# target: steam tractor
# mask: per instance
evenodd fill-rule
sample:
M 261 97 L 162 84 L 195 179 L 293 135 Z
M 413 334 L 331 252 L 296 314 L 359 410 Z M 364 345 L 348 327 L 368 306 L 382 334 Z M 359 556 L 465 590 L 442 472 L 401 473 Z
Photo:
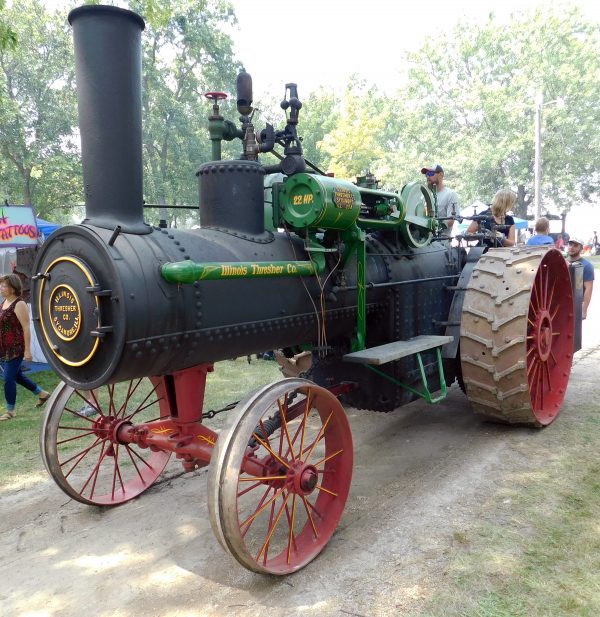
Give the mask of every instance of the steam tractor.
M 221 116 L 223 93 L 208 93 L 213 108 L 208 122 L 213 158 L 197 170 L 201 228 L 194 230 L 155 228 L 144 221 L 141 113 L 141 16 L 123 9 L 99 5 L 78 7 L 69 14 L 74 37 L 86 214 L 82 224 L 60 228 L 41 248 L 34 267 L 33 307 L 35 328 L 51 366 L 63 380 L 50 398 L 41 435 L 41 450 L 48 471 L 65 494 L 85 504 L 116 505 L 132 499 L 154 484 L 174 452 L 187 471 L 210 464 L 208 499 L 210 522 L 223 548 L 251 571 L 281 575 L 299 570 L 319 554 L 337 528 L 349 492 L 353 462 L 352 434 L 342 404 L 387 412 L 421 397 L 433 404 L 445 398 L 447 386 L 458 379 L 475 413 L 496 421 L 542 427 L 556 419 L 569 381 L 577 322 L 569 270 L 557 250 L 534 247 L 482 249 L 454 246 L 444 237 L 447 221 L 437 216 L 436 196 L 420 183 L 408 183 L 398 192 L 380 190 L 368 174 L 354 183 L 327 176 L 305 160 L 298 131 L 302 105 L 295 84 L 286 85 L 284 126 L 254 130 L 251 77 L 243 71 L 236 82 L 239 125 Z M 204 383 L 215 362 L 266 350 L 280 350 L 288 358 L 310 351 L 313 362 L 301 376 L 282 379 L 249 394 L 230 411 L 230 427 L 217 432 L 204 423 L 215 413 L 203 411 Z M 241 142 L 242 155 L 238 160 L 221 160 L 222 140 Z M 264 165 L 259 159 L 266 152 L 276 153 L 278 164 Z

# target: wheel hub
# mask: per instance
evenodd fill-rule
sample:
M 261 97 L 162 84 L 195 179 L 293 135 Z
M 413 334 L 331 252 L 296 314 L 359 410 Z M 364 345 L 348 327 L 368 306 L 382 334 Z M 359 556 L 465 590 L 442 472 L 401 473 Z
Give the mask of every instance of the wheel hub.
M 296 461 L 290 468 L 288 472 L 288 480 L 291 490 L 297 494 L 306 496 L 310 494 L 314 491 L 318 481 L 318 471 L 315 466 L 306 464 L 300 461 Z
M 534 342 L 536 346 L 538 355 L 542 361 L 546 361 L 550 354 L 552 346 L 552 323 L 550 315 L 546 309 L 540 311 L 537 317 L 535 327 L 535 337 Z

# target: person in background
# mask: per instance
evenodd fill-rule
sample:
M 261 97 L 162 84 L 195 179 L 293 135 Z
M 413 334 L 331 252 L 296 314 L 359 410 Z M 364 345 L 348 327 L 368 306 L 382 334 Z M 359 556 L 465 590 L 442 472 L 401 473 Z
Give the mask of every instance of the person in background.
M 555 244 L 555 247 L 562 252 L 564 249 L 565 245 L 564 238 L 562 233 L 559 233 L 557 237 Z
M 440 164 L 430 167 L 425 167 L 421 169 L 421 173 L 425 175 L 428 187 L 431 191 L 435 185 L 437 197 L 438 217 L 442 218 L 450 216 L 454 213 L 459 215 L 460 209 L 458 196 L 456 192 L 444 185 L 444 170 Z M 451 231 L 455 220 L 448 220 L 443 222 L 447 225 L 448 231 L 447 235 L 451 235 Z
M 526 245 L 553 245 L 554 241 L 552 237 L 548 235 L 550 226 L 549 221 L 546 217 L 540 217 L 535 224 L 535 235 L 529 238 Z
M 51 395 L 21 373 L 21 367 L 23 360 L 31 361 L 29 312 L 26 303 L 21 299 L 22 285 L 20 279 L 15 273 L 0 277 L 0 293 L 4 298 L 0 308 L 0 361 L 3 370 L 4 386 L 4 393 L 6 401 L 6 412 L 0 416 L 0 421 L 9 420 L 15 416 L 16 393 L 16 385 L 19 384 L 38 396 L 37 408 L 42 406 Z
M 568 242 L 567 255 L 567 262 L 570 264 L 580 262 L 583 267 L 583 292 L 582 319 L 587 319 L 587 311 L 592 298 L 594 278 L 595 278 L 593 263 L 582 257 L 582 253 L 584 244 L 580 238 L 575 237 L 571 237 Z
M 507 213 L 514 208 L 517 198 L 516 193 L 509 189 L 502 189 L 497 192 L 494 197 L 490 209 L 482 214 L 487 217 L 482 221 L 472 221 L 467 230 L 467 234 L 475 233 L 479 231 L 487 230 L 492 237 L 483 239 L 484 244 L 489 247 L 508 247 L 516 245 L 516 238 L 515 223 L 513 217 Z

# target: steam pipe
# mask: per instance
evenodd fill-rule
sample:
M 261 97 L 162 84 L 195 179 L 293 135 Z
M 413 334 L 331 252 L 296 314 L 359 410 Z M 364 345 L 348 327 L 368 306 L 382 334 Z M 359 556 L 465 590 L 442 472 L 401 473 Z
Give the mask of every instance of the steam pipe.
M 119 225 L 123 232 L 138 234 L 148 233 L 152 230 L 143 220 L 143 190 L 141 96 L 141 33 L 145 26 L 143 19 L 134 12 L 111 6 L 87 5 L 71 10 L 68 20 L 73 29 L 84 186 L 86 213 L 85 223 L 111 230 Z

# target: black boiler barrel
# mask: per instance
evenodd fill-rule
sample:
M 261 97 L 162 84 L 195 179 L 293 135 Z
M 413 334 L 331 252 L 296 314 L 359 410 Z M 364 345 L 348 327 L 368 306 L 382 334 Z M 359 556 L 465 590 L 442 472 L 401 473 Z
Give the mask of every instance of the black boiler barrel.
M 98 5 L 78 7 L 70 12 L 68 19 L 73 29 L 85 199 L 86 205 L 86 222 L 105 229 L 113 229 L 118 225 L 125 231 L 131 233 L 148 233 L 152 230 L 143 220 L 142 124 L 141 119 L 141 33 L 145 26 L 143 19 L 135 13 L 115 7 Z

